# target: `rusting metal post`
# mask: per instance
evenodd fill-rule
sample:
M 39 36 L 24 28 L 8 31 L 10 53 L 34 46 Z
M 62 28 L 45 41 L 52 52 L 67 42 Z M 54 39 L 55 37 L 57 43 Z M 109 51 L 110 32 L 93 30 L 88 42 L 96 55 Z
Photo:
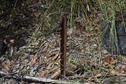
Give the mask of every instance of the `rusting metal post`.
M 61 42 L 60 40 L 61 46 L 60 50 L 61 52 L 61 63 L 60 61 L 61 65 L 61 76 L 64 77 L 66 76 L 66 53 L 67 39 L 67 17 L 65 14 L 62 19 L 61 26 L 60 34 L 61 36 Z

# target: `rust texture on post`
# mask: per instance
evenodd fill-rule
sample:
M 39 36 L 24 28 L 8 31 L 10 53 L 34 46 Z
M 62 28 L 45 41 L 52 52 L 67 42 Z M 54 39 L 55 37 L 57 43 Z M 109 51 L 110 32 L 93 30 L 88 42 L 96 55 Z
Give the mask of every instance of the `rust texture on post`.
M 61 32 L 60 36 L 61 34 L 61 42 L 60 40 L 61 46 L 60 50 L 61 52 L 61 63 L 60 61 L 61 65 L 61 76 L 64 77 L 65 77 L 66 73 L 66 53 L 67 39 L 67 17 L 65 14 L 62 19 L 61 26 L 60 34 Z

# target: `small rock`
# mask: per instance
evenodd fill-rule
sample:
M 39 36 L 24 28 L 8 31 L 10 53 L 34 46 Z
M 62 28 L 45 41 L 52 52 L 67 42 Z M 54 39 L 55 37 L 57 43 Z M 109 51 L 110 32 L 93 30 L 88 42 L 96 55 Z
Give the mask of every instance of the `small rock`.
M 123 24 L 118 22 L 115 22 L 115 28 L 112 28 L 112 25 L 114 25 L 110 22 L 103 22 L 102 26 L 101 24 L 102 39 L 103 45 L 106 50 L 113 54 L 118 55 L 122 55 L 126 56 L 126 32 L 125 27 L 126 25 Z

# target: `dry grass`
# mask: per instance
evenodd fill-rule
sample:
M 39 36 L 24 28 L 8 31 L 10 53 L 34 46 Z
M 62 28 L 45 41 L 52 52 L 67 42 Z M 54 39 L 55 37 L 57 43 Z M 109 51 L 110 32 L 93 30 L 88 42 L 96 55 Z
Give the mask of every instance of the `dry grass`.
M 117 19 L 121 17 L 122 24 L 123 23 L 125 23 L 125 17 L 123 16 L 123 12 L 125 9 L 125 0 L 121 0 L 116 1 L 110 0 L 105 1 L 103 0 L 96 0 L 98 1 L 92 3 L 92 0 L 71 0 L 70 2 L 67 0 L 52 0 L 54 1 L 48 0 L 44 0 L 35 4 L 33 4 L 32 0 L 29 1 L 30 4 L 29 7 L 30 9 L 35 11 L 33 14 L 35 19 L 35 23 L 33 27 L 29 27 L 33 29 L 30 33 L 29 37 L 31 37 L 27 39 L 27 45 L 21 49 L 20 48 L 20 52 L 15 56 L 11 58 L 15 59 L 17 60 L 8 60 L 10 61 L 12 65 L 8 65 L 12 72 L 20 73 L 20 72 L 24 74 L 25 75 L 44 77 L 49 78 L 58 79 L 60 75 L 60 34 L 59 36 L 60 25 L 61 19 L 64 14 L 68 14 L 68 27 L 67 32 L 68 30 L 67 55 L 67 75 L 65 79 L 63 80 L 83 82 L 89 82 L 90 84 L 101 83 L 106 84 L 119 83 L 123 83 L 124 79 L 122 78 L 125 76 L 126 72 L 125 61 L 126 61 L 125 57 L 124 57 L 120 55 L 112 55 L 112 53 L 107 52 L 103 47 L 101 36 L 102 33 L 100 27 L 101 29 L 101 23 L 104 21 L 110 21 L 112 22 L 110 34 L 112 35 L 112 41 L 115 40 L 113 44 L 117 45 L 116 31 L 112 31 L 115 30 L 115 23 L 114 23 Z M 16 9 L 16 5 L 14 5 L 15 10 Z M 0 15 L 4 15 L 2 13 L 2 11 Z M 41 7 L 41 9 L 38 8 Z

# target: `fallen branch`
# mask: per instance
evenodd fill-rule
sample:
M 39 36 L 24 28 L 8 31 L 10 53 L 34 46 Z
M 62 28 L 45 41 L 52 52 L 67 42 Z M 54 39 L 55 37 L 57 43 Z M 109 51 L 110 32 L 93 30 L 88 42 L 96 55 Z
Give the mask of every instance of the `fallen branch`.
M 44 78 L 35 77 L 27 76 L 22 76 L 19 74 L 9 74 L 2 71 L 0 71 L 0 77 L 9 78 L 10 78 L 23 81 L 35 82 L 44 83 L 49 83 L 62 84 L 72 84 L 74 83 L 70 82 L 59 80 L 55 80 Z M 77 83 L 75 84 L 79 84 L 81 83 Z

